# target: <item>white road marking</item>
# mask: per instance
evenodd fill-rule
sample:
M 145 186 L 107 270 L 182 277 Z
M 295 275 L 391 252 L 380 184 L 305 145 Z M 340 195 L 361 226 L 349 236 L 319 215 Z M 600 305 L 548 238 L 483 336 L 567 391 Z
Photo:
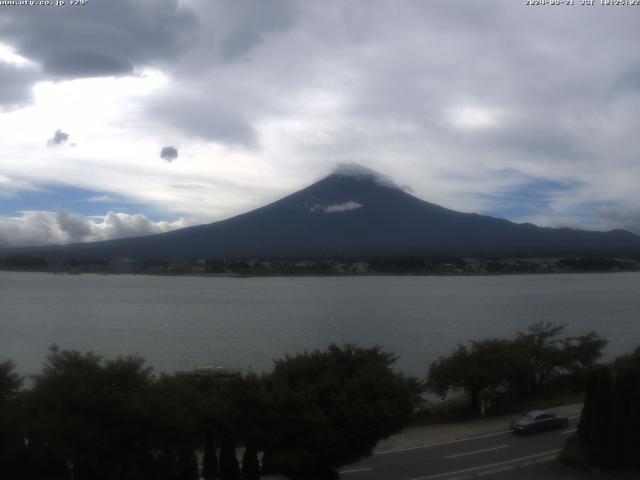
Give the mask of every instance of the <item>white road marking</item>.
M 369 467 L 367 468 L 363 468 L 348 470 L 342 470 L 338 472 L 341 474 L 345 474 L 356 473 L 361 472 L 370 471 L 373 469 Z
M 560 432 L 564 435 L 569 434 L 577 431 L 577 428 L 572 429 L 567 430 Z
M 535 460 L 535 463 L 539 463 L 538 464 L 547 462 L 555 460 L 558 457 L 556 456 L 549 456 L 551 457 L 546 457 L 540 458 Z
M 509 446 L 507 445 L 499 445 L 501 446 L 492 447 L 474 451 L 451 455 L 443 457 L 445 458 L 443 459 L 450 459 L 465 456 L 481 453 L 492 451 L 500 449 L 506 448 Z
M 511 430 L 504 430 L 496 432 L 470 437 L 449 441 L 437 443 L 427 444 L 416 446 L 396 449 L 375 451 L 374 454 L 376 455 L 380 455 L 393 453 L 420 449 L 447 445 L 484 438 L 502 435 L 506 434 L 511 433 Z
M 473 467 L 461 470 L 420 477 L 411 478 L 410 480 L 427 480 L 449 476 L 473 471 L 484 470 L 493 468 L 534 458 L 546 456 L 559 453 L 562 449 L 556 449 L 554 450 L 547 451 L 532 455 L 512 459 L 501 462 Z
M 480 472 L 476 475 L 480 476 L 495 475 L 495 474 L 514 469 L 514 466 L 510 465 L 505 465 L 507 466 L 503 466 L 488 470 L 481 472 Z

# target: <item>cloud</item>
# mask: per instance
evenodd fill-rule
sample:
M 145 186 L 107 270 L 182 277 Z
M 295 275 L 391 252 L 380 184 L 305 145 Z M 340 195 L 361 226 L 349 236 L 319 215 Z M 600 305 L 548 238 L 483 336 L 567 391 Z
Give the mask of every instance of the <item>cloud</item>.
M 332 213 L 349 211 L 357 209 L 362 207 L 363 205 L 357 202 L 352 201 L 348 201 L 340 204 L 332 204 L 326 205 L 316 204 L 308 207 L 308 211 L 313 212 Z
M 341 204 L 333 204 L 323 207 L 324 213 L 329 213 L 342 212 L 354 210 L 362 207 L 362 204 L 353 201 L 349 201 Z
M 608 228 L 613 229 L 624 229 L 640 235 L 640 209 L 631 211 L 608 207 L 599 207 L 594 209 L 594 215 L 603 221 Z
M 556 9 L 527 9 L 509 0 L 497 0 L 489 10 L 483 2 L 429 2 L 373 0 L 367 2 L 270 0 L 113 0 L 82 9 L 6 9 L 0 22 L 0 38 L 14 49 L 0 64 L 0 103 L 14 107 L 29 98 L 36 81 L 34 107 L 0 115 L 4 156 L 21 160 L 0 165 L 0 174 L 34 184 L 71 182 L 79 187 L 141 202 L 156 210 L 206 221 L 219 219 L 265 204 L 328 173 L 335 162 L 357 161 L 413 187 L 416 196 L 457 210 L 487 213 L 508 212 L 509 218 L 518 219 L 534 216 L 549 225 L 559 218 L 587 225 L 586 208 L 592 221 L 603 223 L 591 210 L 592 205 L 609 205 L 621 211 L 640 211 L 638 154 L 640 138 L 635 132 L 640 102 L 640 42 L 636 17 L 621 8 L 573 8 L 570 17 Z M 53 121 L 89 141 L 75 149 L 35 149 L 32 138 L 46 138 Z M 167 167 L 157 161 L 156 145 L 175 144 L 189 160 Z M 510 194 L 535 182 L 558 181 L 562 186 L 553 193 L 537 190 L 525 199 Z M 146 82 L 144 68 L 151 66 L 163 82 Z M 544 207 L 531 213 L 532 198 L 542 198 Z M 36 66 L 19 66 L 15 54 Z M 66 119 L 60 117 L 61 106 L 69 105 Z M 96 75 L 113 75 L 119 78 L 87 79 Z M 176 188 L 197 183 L 208 186 Z
M 58 227 L 73 241 L 82 241 L 92 233 L 91 222 L 69 212 L 64 210 L 58 212 L 55 219 Z
M 341 176 L 345 176 L 357 178 L 363 178 L 372 177 L 376 183 L 382 186 L 393 188 L 403 188 L 398 186 L 391 176 L 382 173 L 354 162 L 344 162 L 338 164 L 336 168 L 334 169 L 333 174 Z
M 103 76 L 119 76 L 135 73 L 137 69 L 151 65 L 165 65 L 179 56 L 194 40 L 197 27 L 197 18 L 191 10 L 175 0 L 111 0 L 107 2 L 94 2 L 87 8 L 3 8 L 0 24 L 0 42 L 10 45 L 17 56 L 27 60 L 32 68 L 8 69 L 1 59 L 9 57 L 0 51 L 0 80 L 3 86 L 0 96 L 0 105 L 14 105 L 28 102 L 30 90 L 36 81 L 72 79 Z
M 47 141 L 47 145 L 52 146 L 59 145 L 67 142 L 68 138 L 69 138 L 69 134 L 62 131 L 63 130 L 57 129 L 52 138 Z
M 21 192 L 30 192 L 39 191 L 39 188 L 27 181 L 18 178 L 6 176 L 0 173 L 0 198 L 9 198 L 14 197 Z
M 190 222 L 184 219 L 180 219 L 173 222 L 162 221 L 154 222 L 145 216 L 138 214 L 133 215 L 111 211 L 101 218 L 89 218 L 73 214 L 65 210 L 57 212 L 38 211 L 24 212 L 18 217 L 0 217 L 0 246 L 7 247 L 47 245 L 98 241 L 160 233 L 189 226 Z
M 37 71 L 31 69 L 0 62 L 0 83 L 2 87 L 0 90 L 0 108 L 4 107 L 6 108 L 18 106 L 28 101 L 31 97 L 31 85 L 37 80 L 41 78 Z
M 108 195 L 94 195 L 83 200 L 90 203 L 114 203 L 118 201 L 112 196 Z
M 0 84 L 2 87 L 0 90 L 0 109 L 6 109 L 18 106 L 29 100 L 31 96 L 31 85 L 42 78 L 39 70 L 35 64 L 27 59 L 15 53 L 14 49 L 4 44 L 0 44 Z
M 166 146 L 162 148 L 160 153 L 160 157 L 170 163 L 175 160 L 178 156 L 178 151 L 175 147 L 171 146 Z

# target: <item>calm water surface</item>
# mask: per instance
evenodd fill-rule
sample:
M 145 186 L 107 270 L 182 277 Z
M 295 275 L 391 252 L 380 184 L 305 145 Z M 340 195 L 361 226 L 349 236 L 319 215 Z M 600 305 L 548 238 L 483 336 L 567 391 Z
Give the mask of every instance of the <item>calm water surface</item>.
M 38 372 L 52 342 L 65 349 L 91 350 L 107 356 L 138 353 L 161 372 L 212 364 L 257 371 L 269 369 L 274 359 L 286 353 L 327 346 L 330 342 L 354 342 L 363 346 L 381 345 L 400 356 L 396 367 L 408 373 L 423 376 L 432 360 L 451 351 L 457 342 L 489 336 L 509 336 L 537 321 L 566 322 L 568 334 L 596 330 L 609 340 L 608 357 L 628 351 L 640 343 L 640 273 L 535 275 L 466 277 L 317 277 L 295 278 L 212 278 L 117 275 L 64 275 L 0 272 L 0 359 L 13 358 L 22 374 Z

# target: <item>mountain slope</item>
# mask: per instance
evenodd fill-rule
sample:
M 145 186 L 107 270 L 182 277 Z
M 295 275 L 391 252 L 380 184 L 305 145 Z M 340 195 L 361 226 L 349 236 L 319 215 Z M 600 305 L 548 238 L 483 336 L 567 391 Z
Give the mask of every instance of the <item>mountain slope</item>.
M 30 253 L 55 258 L 79 257 L 183 258 L 236 257 L 300 257 L 382 255 L 444 255 L 477 256 L 492 255 L 509 256 L 530 255 L 627 254 L 640 252 L 640 237 L 625 231 L 593 232 L 568 229 L 541 228 L 530 224 L 517 224 L 493 217 L 456 212 L 424 201 L 409 194 L 374 172 L 366 169 L 349 167 L 342 169 L 304 189 L 266 206 L 223 221 L 150 236 L 84 244 L 29 249 Z

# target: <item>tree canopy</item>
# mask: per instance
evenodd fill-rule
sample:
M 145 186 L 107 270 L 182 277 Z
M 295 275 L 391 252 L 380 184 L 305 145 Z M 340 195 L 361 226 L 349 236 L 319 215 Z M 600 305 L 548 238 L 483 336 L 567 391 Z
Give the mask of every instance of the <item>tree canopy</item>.
M 428 389 L 443 397 L 450 391 L 463 390 L 469 393 L 471 412 L 481 412 L 481 394 L 505 397 L 509 402 L 516 397 L 525 397 L 538 393 L 546 387 L 549 382 L 563 376 L 581 379 L 585 377 L 587 371 L 596 364 L 606 343 L 598 334 L 592 331 L 577 337 L 558 337 L 564 330 L 565 326 L 541 322 L 530 326 L 526 332 L 518 332 L 514 339 L 487 339 L 460 344 L 450 355 L 439 358 L 431 364 L 427 378 Z
M 278 360 L 267 380 L 268 404 L 267 412 L 270 435 L 264 444 L 266 460 L 270 465 L 286 472 L 308 478 L 314 473 L 353 462 L 371 453 L 377 442 L 400 430 L 412 414 L 415 399 L 419 392 L 418 383 L 391 370 L 396 357 L 378 348 L 359 348 L 349 344 L 343 347 L 332 345 L 325 351 L 308 352 Z
M 619 357 L 609 366 L 602 366 L 591 371 L 588 378 L 586 395 L 576 438 L 572 439 L 588 464 L 600 467 L 630 467 L 640 468 L 640 411 L 638 407 L 640 403 L 640 346 L 633 353 Z
M 275 363 L 273 371 L 259 376 L 251 374 L 220 377 L 213 375 L 154 375 L 143 359 L 135 356 L 105 359 L 95 354 L 51 349 L 40 374 L 35 376 L 31 388 L 23 390 L 21 380 L 10 362 L 0 363 L 0 474 L 14 478 L 58 480 L 196 480 L 202 475 L 206 480 L 256 480 L 260 474 L 259 452 L 263 452 L 266 466 L 280 473 L 289 473 L 307 479 L 331 474 L 331 469 L 368 455 L 379 440 L 399 430 L 411 416 L 419 383 L 392 371 L 394 357 L 378 348 L 341 347 L 333 345 L 326 350 L 285 357 Z M 241 470 L 237 456 L 237 446 L 244 447 Z M 203 455 L 199 464 L 197 452 Z

